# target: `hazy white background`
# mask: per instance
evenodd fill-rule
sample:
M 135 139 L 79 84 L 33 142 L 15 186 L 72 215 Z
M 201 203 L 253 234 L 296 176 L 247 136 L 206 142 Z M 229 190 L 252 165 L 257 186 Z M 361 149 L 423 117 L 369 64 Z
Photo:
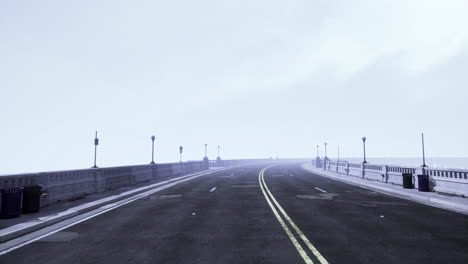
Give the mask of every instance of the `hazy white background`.
M 368 136 L 368 157 L 416 157 L 420 155 L 420 132 L 426 132 L 427 156 L 448 157 L 468 157 L 468 1 L 389 0 L 385 1 L 240 1 L 153 1 L 96 1 L 43 1 L 0 0 L 0 174 L 31 171 L 92 167 L 94 130 L 98 130 L 100 139 L 98 165 L 105 166 L 148 163 L 151 158 L 151 135 L 156 135 L 156 162 L 178 161 L 178 145 L 184 145 L 184 160 L 198 160 L 204 156 L 204 143 L 209 143 L 209 158 L 216 158 L 216 145 L 222 145 L 222 158 L 246 158 L 275 156 L 286 157 L 315 157 L 315 145 L 329 142 L 329 156 L 336 156 L 336 146 L 340 143 L 342 156 L 361 156 L 361 136 Z

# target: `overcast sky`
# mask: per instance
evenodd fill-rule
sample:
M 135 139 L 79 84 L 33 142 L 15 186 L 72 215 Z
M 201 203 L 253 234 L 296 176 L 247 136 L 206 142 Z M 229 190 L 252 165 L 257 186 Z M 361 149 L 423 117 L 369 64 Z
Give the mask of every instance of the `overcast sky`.
M 216 158 L 216 145 L 222 145 L 222 159 L 277 156 L 286 157 L 315 157 L 315 145 L 328 142 L 330 156 L 336 156 L 337 144 L 341 149 L 341 156 L 361 157 L 362 147 L 361 136 L 367 136 L 368 157 L 416 157 L 420 155 L 420 133 L 425 132 L 427 155 L 439 157 L 468 157 L 468 1 L 391 0 L 387 1 L 331 1 L 327 0 L 281 1 L 202 1 L 118 1 L 114 0 L 42 1 L 0 0 L 0 174 L 21 172 L 85 168 L 93 165 L 93 141 L 95 129 L 99 131 L 98 166 L 108 166 L 147 163 L 151 161 L 151 135 L 156 135 L 156 162 L 178 161 L 178 145 L 184 145 L 184 160 L 199 160 L 204 156 L 204 143 L 209 144 L 209 158 Z

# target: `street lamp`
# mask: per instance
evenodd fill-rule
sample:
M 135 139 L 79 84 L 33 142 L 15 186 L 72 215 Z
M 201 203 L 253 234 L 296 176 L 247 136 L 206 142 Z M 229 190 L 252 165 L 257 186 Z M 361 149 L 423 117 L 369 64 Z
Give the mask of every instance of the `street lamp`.
M 218 147 L 218 155 L 216 160 L 218 161 L 216 162 L 220 162 L 221 161 L 220 154 L 220 146 L 218 145 L 217 149 Z
M 94 162 L 94 166 L 91 168 L 98 168 L 96 163 L 97 157 L 97 147 L 99 144 L 99 140 L 97 136 L 97 132 L 96 130 L 94 142 L 95 148 Z
M 207 158 L 207 144 L 205 144 L 205 158 Z
M 427 167 L 426 163 L 425 162 L 425 146 L 424 139 L 424 135 L 425 134 L 421 133 L 422 141 L 422 149 L 423 159 L 423 163 L 422 167 Z
M 180 160 L 180 162 L 182 162 L 182 158 L 183 146 L 179 146 Z
M 151 138 L 152 142 L 152 159 L 151 164 L 155 164 L 154 159 L 154 145 L 155 137 L 154 134 Z
M 367 163 L 366 158 L 366 146 L 365 148 L 366 137 L 362 137 L 363 145 L 364 155 L 364 159 L 363 164 L 366 164 Z
M 327 144 L 325 141 L 324 145 L 325 147 L 325 158 L 327 158 Z

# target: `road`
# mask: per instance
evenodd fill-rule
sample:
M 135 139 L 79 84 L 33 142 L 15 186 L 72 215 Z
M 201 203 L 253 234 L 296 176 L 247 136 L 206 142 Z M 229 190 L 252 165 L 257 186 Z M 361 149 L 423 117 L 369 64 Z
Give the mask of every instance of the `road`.
M 468 263 L 468 216 L 390 196 L 325 178 L 303 170 L 299 164 L 283 165 L 259 165 L 230 169 L 182 183 L 87 220 L 0 256 L 0 264 L 15 263 L 172 263 L 382 263 Z

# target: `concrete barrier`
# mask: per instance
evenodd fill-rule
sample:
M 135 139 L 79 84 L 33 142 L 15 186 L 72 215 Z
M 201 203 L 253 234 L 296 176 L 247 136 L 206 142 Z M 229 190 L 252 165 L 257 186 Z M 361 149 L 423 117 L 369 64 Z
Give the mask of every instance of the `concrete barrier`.
M 107 191 L 125 186 L 147 182 L 158 178 L 179 176 L 185 174 L 192 173 L 208 169 L 205 163 L 198 161 L 191 161 L 193 162 L 157 164 L 126 166 L 102 168 L 95 168 L 76 170 L 46 172 L 0 176 L 0 188 L 19 187 L 29 185 L 38 184 L 43 186 L 43 190 L 47 192 L 47 195 L 42 197 L 41 206 L 43 206 L 60 201 L 77 199 L 89 194 Z

